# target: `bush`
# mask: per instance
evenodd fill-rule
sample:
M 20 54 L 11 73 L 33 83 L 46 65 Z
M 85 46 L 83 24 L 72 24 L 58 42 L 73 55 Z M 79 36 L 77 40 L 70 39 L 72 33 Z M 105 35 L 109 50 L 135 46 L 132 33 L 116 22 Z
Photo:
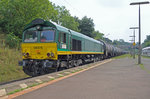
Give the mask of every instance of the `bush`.
M 7 35 L 6 38 L 6 44 L 11 48 L 15 48 L 19 49 L 20 47 L 20 45 L 21 39 L 13 34 L 14 33 L 11 33 Z

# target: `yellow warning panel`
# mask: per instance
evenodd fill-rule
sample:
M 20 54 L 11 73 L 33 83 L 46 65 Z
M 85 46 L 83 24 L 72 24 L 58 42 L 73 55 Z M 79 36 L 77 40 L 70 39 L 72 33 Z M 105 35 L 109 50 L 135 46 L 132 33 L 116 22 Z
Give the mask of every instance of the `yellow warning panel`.
M 137 45 L 135 44 L 137 43 L 133 42 L 133 46 Z

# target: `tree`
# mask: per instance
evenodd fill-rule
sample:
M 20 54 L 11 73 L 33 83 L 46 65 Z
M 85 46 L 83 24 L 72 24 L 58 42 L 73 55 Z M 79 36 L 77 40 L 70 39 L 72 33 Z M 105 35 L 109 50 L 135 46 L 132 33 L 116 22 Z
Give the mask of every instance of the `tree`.
M 144 46 L 146 47 L 150 46 L 150 41 L 146 41 L 148 42 L 145 42 Z
M 123 39 L 119 39 L 119 42 L 124 43 L 125 41 Z
M 147 35 L 146 39 L 145 39 L 143 44 L 141 45 L 144 47 L 150 46 L 150 35 Z
M 74 17 L 72 17 L 68 10 L 63 6 L 61 7 L 59 6 L 55 6 L 54 4 L 55 9 L 58 11 L 57 20 L 55 22 L 67 28 L 71 29 L 75 31 L 78 31 L 79 32 L 78 28 L 79 24 L 79 23 L 75 21 Z
M 120 42 L 116 40 L 114 40 L 113 43 L 115 45 L 120 45 Z
M 118 39 L 120 40 L 114 40 L 113 43 L 115 45 L 130 45 L 130 43 L 126 42 L 122 39 Z
M 0 3 L 0 27 L 2 27 L 4 32 L 7 33 L 13 33 L 21 38 L 23 29 L 25 26 L 25 25 L 31 21 L 36 18 L 41 18 L 47 20 L 57 20 L 55 19 L 58 13 L 54 8 L 49 0 L 1 0 Z
M 112 44 L 112 40 L 108 39 L 110 38 L 105 38 L 104 36 L 103 40 L 108 43 L 111 44 Z
M 95 30 L 92 34 L 92 37 L 97 40 L 102 39 L 103 39 L 104 34 L 99 32 L 98 29 L 96 32 Z
M 93 19 L 89 18 L 88 19 L 86 15 L 85 17 L 82 18 L 82 20 L 80 20 L 79 25 L 79 29 L 81 32 L 82 33 L 90 37 L 92 37 L 92 34 L 94 30 L 94 26 Z

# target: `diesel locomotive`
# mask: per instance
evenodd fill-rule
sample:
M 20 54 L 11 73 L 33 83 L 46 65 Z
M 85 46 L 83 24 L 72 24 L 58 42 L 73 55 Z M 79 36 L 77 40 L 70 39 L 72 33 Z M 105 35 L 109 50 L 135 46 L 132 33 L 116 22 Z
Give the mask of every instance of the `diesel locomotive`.
M 112 45 L 111 47 L 107 44 L 102 41 L 98 41 L 94 39 L 77 32 L 74 31 L 61 26 L 55 23 L 50 21 L 46 21 L 42 19 L 35 19 L 24 28 L 23 34 L 21 47 L 22 49 L 22 56 L 23 60 L 19 62 L 19 65 L 23 66 L 23 69 L 26 74 L 32 76 L 36 76 L 51 72 L 51 70 L 55 70 L 56 71 L 60 69 L 61 68 L 68 68 L 77 66 L 87 63 L 85 62 L 93 61 L 93 62 L 104 59 L 105 58 L 115 56 L 114 53 L 115 48 Z M 115 52 L 118 53 L 120 52 Z

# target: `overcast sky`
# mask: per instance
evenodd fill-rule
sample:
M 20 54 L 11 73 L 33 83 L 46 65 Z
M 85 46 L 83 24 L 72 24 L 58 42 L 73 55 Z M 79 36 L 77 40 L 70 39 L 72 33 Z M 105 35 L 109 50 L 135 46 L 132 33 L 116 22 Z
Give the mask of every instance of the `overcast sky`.
M 134 35 L 133 34 L 133 30 L 128 29 L 131 27 L 138 27 L 138 6 L 136 5 L 133 6 L 129 5 L 131 2 L 135 2 L 144 1 L 142 0 L 49 0 L 52 2 L 56 4 L 56 5 L 65 6 L 70 12 L 72 16 L 76 16 L 80 18 L 80 19 L 85 16 L 90 17 L 94 20 L 95 25 L 95 29 L 100 31 L 100 32 L 104 33 L 105 37 L 107 37 L 112 40 L 124 39 L 127 42 L 132 42 L 128 40 L 131 40 L 132 38 L 128 36 Z M 142 32 L 141 30 L 142 36 L 141 34 L 142 38 L 141 37 L 142 42 L 146 39 L 146 35 L 150 35 L 150 4 L 145 4 L 147 5 L 141 5 L 141 26 Z M 138 30 L 136 30 L 136 42 L 138 42 Z

